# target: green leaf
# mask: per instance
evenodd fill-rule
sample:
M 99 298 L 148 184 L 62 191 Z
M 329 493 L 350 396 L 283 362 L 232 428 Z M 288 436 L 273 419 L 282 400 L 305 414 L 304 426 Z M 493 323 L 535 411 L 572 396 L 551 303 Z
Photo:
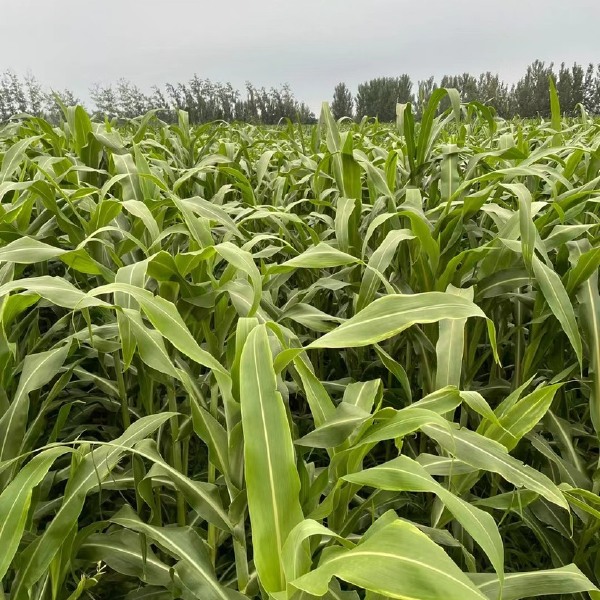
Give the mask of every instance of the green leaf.
M 253 316 L 259 306 L 262 292 L 262 283 L 260 273 L 253 260 L 252 255 L 248 252 L 243 250 L 228 242 L 225 242 L 215 247 L 216 251 L 240 272 L 249 276 L 254 290 L 254 296 L 252 305 L 247 316 Z
M 141 190 L 137 168 L 134 158 L 131 154 L 113 154 L 113 159 L 117 173 L 126 177 L 120 182 L 122 188 L 124 200 L 134 200 L 143 203 L 144 198 Z
M 333 417 L 335 413 L 335 407 L 325 388 L 317 378 L 309 366 L 308 360 L 301 355 L 294 359 L 294 365 L 302 381 L 309 406 L 316 426 L 320 426 Z
M 550 595 L 566 595 L 571 597 L 580 592 L 597 591 L 596 587 L 575 565 L 571 564 L 559 568 L 529 572 L 511 573 L 507 574 L 502 585 L 494 575 L 479 573 L 468 574 L 471 579 L 489 600 L 496 600 L 502 593 L 502 600 L 513 600 Z
M 466 429 L 449 430 L 434 424 L 421 426 L 424 433 L 439 443 L 442 448 L 460 460 L 479 469 L 500 474 L 505 479 L 518 487 L 524 487 L 541 495 L 551 502 L 563 508 L 568 509 L 568 505 L 561 491 L 550 479 L 541 473 L 509 455 L 505 447 L 498 443 Z
M 328 268 L 346 265 L 360 262 L 355 257 L 336 249 L 324 242 L 318 244 L 313 246 L 298 256 L 285 262 L 270 268 L 270 271 L 275 273 L 300 268 L 307 269 L 320 268 Z
M 207 367 L 220 374 L 228 376 L 227 370 L 209 353 L 201 348 L 193 337 L 174 304 L 163 298 L 153 295 L 147 291 L 124 283 L 115 283 L 98 287 L 93 290 L 93 295 L 120 292 L 131 295 L 140 305 L 142 309 L 154 327 L 180 351 L 202 365 Z
M 219 583 L 212 567 L 207 550 L 202 539 L 191 527 L 157 527 L 144 523 L 129 505 L 124 505 L 110 520 L 115 523 L 141 534 L 152 540 L 181 561 L 174 569 L 185 586 L 194 592 L 195 597 L 210 600 L 240 600 L 245 597 L 238 592 L 226 588 Z
M 390 265 L 399 245 L 402 240 L 414 239 L 415 236 L 411 234 L 410 230 L 394 230 L 389 232 L 384 240 L 373 253 L 368 263 L 362 280 L 357 303 L 357 312 L 361 310 L 370 303 L 381 284 L 381 280 L 385 271 Z
M 501 538 L 494 519 L 487 513 L 469 504 L 436 482 L 420 464 L 406 456 L 401 456 L 374 468 L 364 470 L 359 473 L 344 476 L 345 480 L 356 484 L 385 490 L 394 491 L 427 492 L 436 494 L 456 519 L 481 547 L 487 555 L 501 580 L 504 576 L 504 550 Z
M 369 412 L 358 406 L 342 402 L 337 407 L 334 415 L 318 428 L 299 439 L 295 441 L 296 445 L 317 448 L 333 448 L 341 444 L 363 423 L 371 416 Z
M 519 401 L 500 416 L 497 423 L 490 423 L 487 427 L 483 425 L 478 429 L 479 433 L 504 445 L 510 452 L 517 444 L 542 418 L 550 407 L 557 391 L 564 384 L 556 384 L 539 388 Z
M 140 218 L 147 230 L 152 240 L 157 240 L 160 235 L 159 227 L 150 210 L 142 201 L 130 199 L 132 200 L 126 200 L 121 203 L 124 209 L 136 217 Z
M 130 332 L 133 337 L 141 359 L 145 363 L 152 368 L 178 380 L 179 376 L 167 352 L 164 342 L 164 338 L 160 333 L 145 326 L 139 312 L 132 309 L 125 308 L 123 311 Z
M 11 262 L 23 264 L 32 264 L 58 257 L 67 252 L 61 249 L 28 237 L 24 236 L 5 246 L 0 248 L 0 262 Z
M 446 202 L 450 200 L 455 192 L 458 188 L 460 183 L 458 167 L 459 150 L 457 144 L 448 144 L 443 151 L 443 155 L 440 167 L 440 189 L 442 201 Z
M 587 355 L 588 365 L 588 372 L 591 378 L 590 395 L 590 414 L 596 433 L 600 433 L 600 294 L 598 290 L 598 274 L 597 269 L 580 287 L 577 291 L 577 298 L 580 304 L 578 308 L 580 319 L 587 343 L 588 349 Z M 587 241 L 577 244 L 573 244 L 570 248 L 570 260 L 578 262 L 585 251 L 590 251 L 590 245 Z
M 551 75 L 549 78 L 550 96 L 551 120 L 552 127 L 559 135 L 561 131 L 562 121 L 561 112 L 558 93 L 555 84 L 554 79 Z M 554 137 L 554 144 L 560 144 L 562 140 L 560 135 Z
M 8 180 L 24 161 L 28 147 L 38 140 L 39 140 L 41 136 L 28 136 L 15 142 L 15 143 L 10 144 L 3 157 L 0 169 L 0 184 L 1 184 Z
M 233 527 L 230 518 L 223 507 L 218 487 L 213 484 L 202 481 L 194 481 L 165 461 L 159 453 L 153 440 L 145 439 L 138 442 L 131 452 L 146 459 L 154 464 L 148 476 L 155 476 L 166 477 L 172 481 L 176 489 L 181 492 L 184 497 L 197 514 L 208 522 L 225 531 L 231 531 Z
M 82 559 L 97 563 L 101 561 L 105 563 L 112 569 L 118 573 L 137 578 L 146 583 L 167 588 L 171 586 L 170 566 L 159 560 L 147 543 L 143 541 L 140 535 L 128 530 L 118 530 L 108 534 L 94 534 L 89 536 L 79 550 L 78 555 Z
M 300 482 L 296 469 L 294 451 L 288 420 L 282 398 L 277 388 L 269 342 L 265 326 L 259 325 L 250 332 L 242 352 L 240 370 L 240 378 L 243 383 L 240 393 L 240 399 L 244 440 L 244 460 L 246 472 L 246 482 L 254 552 L 254 559 L 261 583 L 268 592 L 276 592 L 285 589 L 285 579 L 281 558 L 282 547 L 290 532 L 303 518 L 299 500 Z
M 534 249 L 537 235 L 537 230 L 534 223 L 532 215 L 532 199 L 531 194 L 524 184 L 516 183 L 518 184 L 503 184 L 503 187 L 509 190 L 518 198 L 519 210 L 519 222 L 523 256 L 526 266 L 531 269 L 534 254 Z
M 465 328 L 467 319 L 457 319 L 447 320 L 440 320 L 438 341 L 436 345 L 437 366 L 435 387 L 439 389 L 449 385 L 460 387 L 464 348 Z M 465 298 L 473 302 L 474 294 L 473 288 L 462 289 L 456 288 L 450 284 L 447 289 L 447 293 Z
M 70 451 L 69 448 L 59 447 L 45 450 L 36 456 L 20 470 L 16 476 L 4 490 L 0 496 L 0 544 L 3 550 L 0 556 L 0 580 L 3 579 L 16 553 L 24 531 L 33 493 L 33 488 L 42 481 L 57 458 Z
M 389 295 L 376 300 L 359 313 L 331 332 L 311 343 L 308 348 L 339 348 L 364 346 L 376 343 L 391 337 L 418 323 L 431 323 L 446 319 L 464 319 L 470 317 L 487 318 L 482 310 L 466 298 L 440 292 L 426 292 L 428 293 L 402 295 L 398 294 Z
M 18 289 L 22 289 L 30 293 L 35 293 L 56 305 L 74 310 L 80 310 L 95 306 L 109 307 L 107 303 L 97 298 L 89 296 L 79 290 L 67 281 L 59 277 L 42 276 L 10 281 L 0 286 L 0 297 Z
M 293 581 L 293 586 L 317 596 L 323 596 L 327 591 L 330 579 L 335 576 L 353 585 L 393 598 L 443 598 L 449 600 L 465 600 L 485 598 L 452 561 L 445 552 L 412 524 L 402 521 L 395 521 L 373 534 L 353 550 L 336 552 L 323 560 L 315 570 Z
M 62 366 L 69 351 L 69 343 L 58 348 L 45 352 L 27 355 L 25 359 L 18 386 L 9 408 L 0 420 L 0 462 L 14 457 L 18 454 L 25 435 L 27 425 L 29 409 L 29 393 L 39 389 L 51 381 Z
M 359 444 L 370 444 L 384 440 L 400 438 L 420 429 L 427 424 L 437 424 L 442 427 L 447 426 L 447 422 L 445 418 L 433 411 L 422 408 L 413 407 L 409 407 L 396 412 L 390 419 L 383 420 L 369 428 L 360 439 Z
M 85 456 L 81 463 L 69 480 L 61 506 L 42 534 L 29 544 L 25 550 L 21 553 L 17 578 L 13 591 L 15 598 L 31 588 L 41 578 L 77 520 L 82 509 L 87 495 L 97 484 L 107 478 L 124 453 L 138 441 L 147 437 L 174 415 L 169 412 L 142 418 L 134 423 L 119 437 L 110 444 L 97 449 Z
M 311 537 L 318 536 L 325 537 L 328 539 L 335 539 L 348 548 L 352 548 L 354 545 L 319 523 L 311 519 L 305 519 L 296 525 L 287 538 L 282 550 L 282 560 L 287 581 L 293 581 L 310 570 L 311 562 L 311 558 L 308 546 L 305 542 Z
M 545 299 L 553 313 L 560 323 L 563 329 L 570 341 L 581 366 L 583 357 L 582 343 L 575 316 L 574 310 L 567 293 L 560 278 L 555 271 L 533 256 L 533 271 L 539 286 Z

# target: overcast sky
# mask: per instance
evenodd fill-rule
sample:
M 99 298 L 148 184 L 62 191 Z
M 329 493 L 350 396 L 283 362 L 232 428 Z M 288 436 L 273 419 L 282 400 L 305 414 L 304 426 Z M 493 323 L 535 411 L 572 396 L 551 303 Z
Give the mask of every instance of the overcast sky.
M 22 74 L 30 72 L 47 85 L 60 89 L 67 87 L 83 98 L 88 98 L 87 89 L 96 82 L 106 84 L 124 76 L 146 90 L 153 84 L 188 80 L 193 74 L 242 87 L 246 79 L 261 87 L 289 82 L 296 95 L 316 110 L 322 100 L 330 99 L 336 82 L 345 81 L 353 91 L 360 82 L 373 77 L 409 73 L 415 82 L 428 76 L 492 70 L 510 82 L 517 80 L 533 59 L 572 63 L 600 62 L 600 0 L 380 0 L 0 0 L 0 72 L 8 68 Z

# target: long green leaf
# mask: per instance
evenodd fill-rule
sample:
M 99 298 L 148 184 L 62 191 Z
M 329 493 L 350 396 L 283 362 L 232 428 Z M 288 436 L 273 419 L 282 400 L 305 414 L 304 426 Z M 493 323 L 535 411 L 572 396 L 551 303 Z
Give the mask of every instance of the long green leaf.
M 451 600 L 481 599 L 485 597 L 454 564 L 444 551 L 413 525 L 402 521 L 395 521 L 375 533 L 353 550 L 337 552 L 320 563 L 317 569 L 293 581 L 294 586 L 320 597 L 326 593 L 330 579 L 335 576 L 352 584 L 392 598 L 444 598 Z
M 299 500 L 300 482 L 296 468 L 291 434 L 282 398 L 277 388 L 268 336 L 264 326 L 259 325 L 251 331 L 245 343 L 241 358 L 240 377 L 243 384 L 240 397 L 244 440 L 244 460 L 246 472 L 246 482 L 254 552 L 254 559 L 261 583 L 268 592 L 276 592 L 285 589 L 285 579 L 281 558 L 283 545 L 289 533 L 303 518 Z
M 421 294 L 389 295 L 376 300 L 355 316 L 344 323 L 333 331 L 325 335 L 309 345 L 310 348 L 339 348 L 364 346 L 376 343 L 391 337 L 418 323 L 430 323 L 442 320 L 463 319 L 470 317 L 487 318 L 482 310 L 467 299 L 442 292 L 430 292 Z
M 395 491 L 427 492 L 436 494 L 448 509 L 486 553 L 501 580 L 504 576 L 504 550 L 501 538 L 495 521 L 488 513 L 471 505 L 449 491 L 439 484 L 415 461 L 406 456 L 399 457 L 376 467 L 364 470 L 360 473 L 345 476 L 344 479 L 353 483 L 386 490 Z
M 464 462 L 482 470 L 498 473 L 508 481 L 519 487 L 524 487 L 541 495 L 551 502 L 567 510 L 568 506 L 564 496 L 556 485 L 547 477 L 541 473 L 509 455 L 504 446 L 466 429 L 454 430 L 450 431 L 437 425 L 423 425 L 422 430 L 429 436 L 436 440 L 444 449 Z

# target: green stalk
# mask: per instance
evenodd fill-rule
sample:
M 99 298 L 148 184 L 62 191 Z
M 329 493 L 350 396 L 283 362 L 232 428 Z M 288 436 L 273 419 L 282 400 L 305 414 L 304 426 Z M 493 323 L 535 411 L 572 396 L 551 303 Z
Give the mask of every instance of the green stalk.
M 173 465 L 177 471 L 185 475 L 183 467 L 181 442 L 177 440 L 179 436 L 179 425 L 178 416 L 174 416 L 170 421 L 171 427 L 171 437 Z M 176 492 L 177 512 L 177 522 L 179 526 L 185 526 L 186 520 L 185 499 L 182 492 L 178 489 Z M 178 412 L 178 408 L 176 398 L 174 385 L 169 385 L 167 388 L 169 411 L 174 412 Z
M 213 567 L 215 566 L 217 554 L 217 545 L 218 531 L 213 523 L 208 523 L 208 543 L 210 556 Z M 212 385 L 211 389 L 210 412 L 213 417 L 217 418 L 218 408 L 218 389 L 216 385 Z M 216 477 L 216 470 L 214 465 L 209 460 L 208 465 L 208 482 L 214 484 Z
M 131 424 L 129 412 L 129 407 L 127 393 L 125 385 L 119 351 L 117 350 L 112 354 L 114 365 L 114 367 L 121 404 L 121 413 L 123 428 L 127 429 Z
M 525 342 L 523 325 L 524 311 L 523 305 L 519 298 L 515 298 L 514 313 L 516 335 L 515 346 L 514 369 L 514 377 L 512 387 L 513 390 L 517 388 L 522 384 L 523 380 L 522 368 L 523 354 Z M 520 288 L 517 288 L 517 295 L 520 294 Z

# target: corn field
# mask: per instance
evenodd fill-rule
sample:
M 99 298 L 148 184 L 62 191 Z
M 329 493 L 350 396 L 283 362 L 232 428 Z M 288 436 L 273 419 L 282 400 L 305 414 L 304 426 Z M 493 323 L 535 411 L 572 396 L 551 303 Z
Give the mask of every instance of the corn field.
M 0 128 L 0 598 L 8 600 L 143 599 L 386 600 L 514 600 L 533 597 L 600 599 L 600 470 L 600 298 L 598 285 L 600 206 L 600 124 L 588 115 L 563 120 L 553 87 L 551 120 L 502 121 L 480 103 L 461 104 L 456 90 L 437 89 L 418 123 L 412 105 L 398 105 L 397 124 L 336 122 L 325 104 L 318 125 L 266 127 L 219 123 L 191 127 L 185 112 L 170 126 L 151 113 L 127 123 L 93 122 L 82 107 L 65 108 L 65 123 L 55 127 L 40 118 L 21 116 Z

